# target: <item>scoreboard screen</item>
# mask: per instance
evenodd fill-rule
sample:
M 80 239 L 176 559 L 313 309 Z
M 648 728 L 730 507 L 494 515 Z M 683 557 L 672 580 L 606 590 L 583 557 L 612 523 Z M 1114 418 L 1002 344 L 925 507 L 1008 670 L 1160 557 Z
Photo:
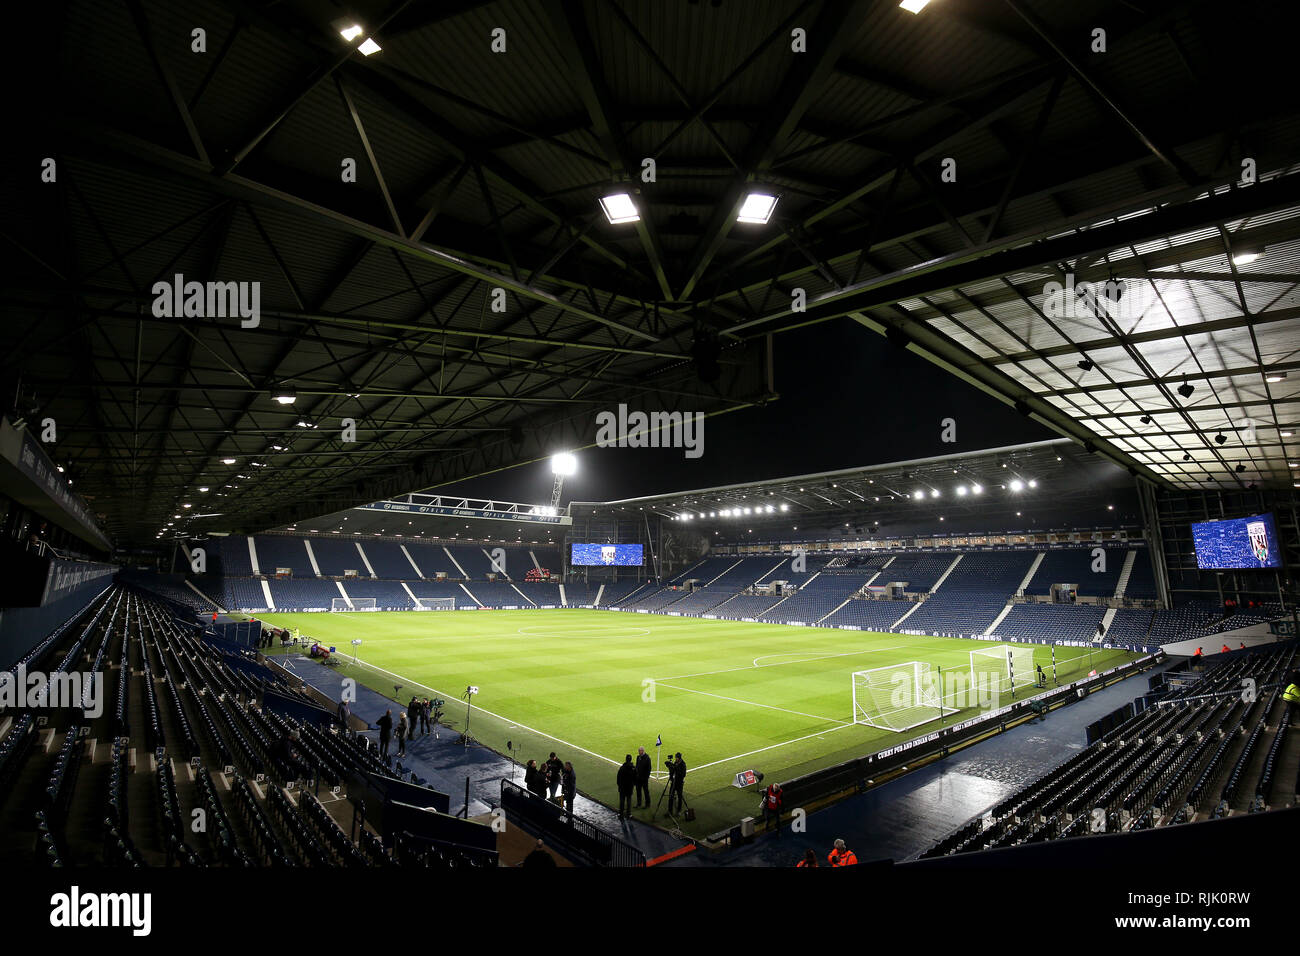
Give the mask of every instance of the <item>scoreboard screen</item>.
M 641 566 L 643 562 L 643 546 L 639 544 L 591 544 L 575 543 L 571 545 L 571 566 Z
M 1281 568 L 1281 558 L 1275 523 L 1271 512 L 1261 515 L 1192 524 L 1192 532 L 1198 567 L 1202 569 L 1248 569 Z

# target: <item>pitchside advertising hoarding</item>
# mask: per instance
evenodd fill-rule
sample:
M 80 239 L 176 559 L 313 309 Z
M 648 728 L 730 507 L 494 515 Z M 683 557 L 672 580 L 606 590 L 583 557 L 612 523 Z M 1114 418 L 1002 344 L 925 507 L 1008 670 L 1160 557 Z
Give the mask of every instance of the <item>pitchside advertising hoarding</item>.
M 573 543 L 571 547 L 571 566 L 643 566 L 643 546 L 638 544 Z
M 1272 513 L 1192 524 L 1192 532 L 1198 567 L 1202 569 L 1276 569 L 1281 567 L 1281 554 L 1274 519 Z

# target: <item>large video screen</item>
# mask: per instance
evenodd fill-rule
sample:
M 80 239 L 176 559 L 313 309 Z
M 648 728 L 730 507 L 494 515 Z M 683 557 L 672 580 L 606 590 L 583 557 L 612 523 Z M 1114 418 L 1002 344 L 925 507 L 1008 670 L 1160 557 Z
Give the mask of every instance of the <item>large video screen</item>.
M 571 566 L 641 566 L 643 562 L 643 546 L 639 544 L 612 544 L 576 543 L 571 545 Z
M 1255 516 L 1191 524 L 1198 565 L 1201 569 L 1260 569 L 1281 567 L 1281 556 L 1273 515 L 1268 513 Z

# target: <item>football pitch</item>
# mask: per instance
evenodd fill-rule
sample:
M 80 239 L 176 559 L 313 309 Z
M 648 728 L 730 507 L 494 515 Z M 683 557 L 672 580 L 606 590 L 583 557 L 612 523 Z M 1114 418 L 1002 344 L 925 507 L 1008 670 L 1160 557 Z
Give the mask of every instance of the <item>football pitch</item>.
M 941 675 L 948 701 L 970 675 L 970 651 L 994 645 L 979 641 L 579 609 L 510 611 L 266 614 L 262 619 L 339 649 L 345 673 L 390 698 L 395 682 L 403 685 L 401 705 L 415 692 L 446 700 L 444 721 L 459 731 L 466 716 L 461 696 L 469 684 L 481 688 L 473 703 L 471 733 L 478 742 L 505 755 L 508 739 L 517 758 L 542 760 L 552 751 L 573 762 L 580 792 L 617 807 L 615 773 L 624 756 L 643 746 L 654 759 L 656 739 L 662 735 L 664 757 L 681 751 L 689 769 L 685 793 L 698 818 L 685 829 L 696 836 L 730 825 L 756 810 L 758 794 L 731 787 L 736 772 L 759 769 L 771 780 L 786 780 L 929 733 L 941 726 L 938 719 L 901 733 L 853 722 L 853 672 L 913 661 L 924 662 Z M 1061 684 L 1138 656 L 1126 651 L 1056 647 L 1056 673 Z M 1052 649 L 1030 644 L 1051 681 Z M 975 715 L 973 706 L 945 716 L 949 723 Z M 355 638 L 363 640 L 357 665 L 348 656 Z M 651 797 L 658 802 L 663 782 L 654 783 Z

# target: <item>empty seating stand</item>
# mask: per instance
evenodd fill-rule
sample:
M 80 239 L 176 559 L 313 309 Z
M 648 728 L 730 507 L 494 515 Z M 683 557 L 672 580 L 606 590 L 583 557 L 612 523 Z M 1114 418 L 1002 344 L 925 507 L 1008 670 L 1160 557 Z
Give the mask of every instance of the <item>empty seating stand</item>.
M 176 608 L 134 588 L 111 588 L 34 648 L 48 667 L 71 666 L 83 660 L 114 673 L 104 682 L 107 698 L 102 717 L 71 722 L 59 715 L 43 730 L 32 713 L 15 713 L 0 741 L 0 818 L 8 823 L 0 832 L 6 860 L 21 865 L 134 867 L 143 866 L 444 866 L 440 851 L 395 857 L 364 822 L 349 833 L 351 804 L 333 796 L 362 775 L 386 777 L 392 774 L 365 740 L 336 729 L 304 724 L 261 705 L 262 688 L 274 687 L 284 700 L 298 693 L 252 655 L 232 652 L 206 642 L 175 616 Z M 299 767 L 285 765 L 274 742 L 296 730 Z M 305 767 L 304 785 L 323 787 L 321 795 L 283 789 Z M 191 826 L 196 809 L 204 811 L 205 828 Z M 86 756 L 93 739 L 98 755 L 93 765 Z M 52 747 L 39 745 L 51 733 Z
M 1298 645 L 1292 640 L 1218 661 L 1194 686 L 1181 688 L 1114 729 L 1084 750 L 977 818 L 941 839 L 920 856 L 926 858 L 1051 839 L 1085 837 L 1095 832 L 1135 831 L 1246 812 L 1256 812 L 1295 801 L 1295 780 L 1279 781 L 1276 771 L 1288 753 L 1295 760 L 1297 741 L 1289 732 L 1288 712 L 1277 707 L 1277 681 L 1295 665 Z M 1242 699 L 1241 680 L 1248 677 L 1273 690 L 1255 700 Z

